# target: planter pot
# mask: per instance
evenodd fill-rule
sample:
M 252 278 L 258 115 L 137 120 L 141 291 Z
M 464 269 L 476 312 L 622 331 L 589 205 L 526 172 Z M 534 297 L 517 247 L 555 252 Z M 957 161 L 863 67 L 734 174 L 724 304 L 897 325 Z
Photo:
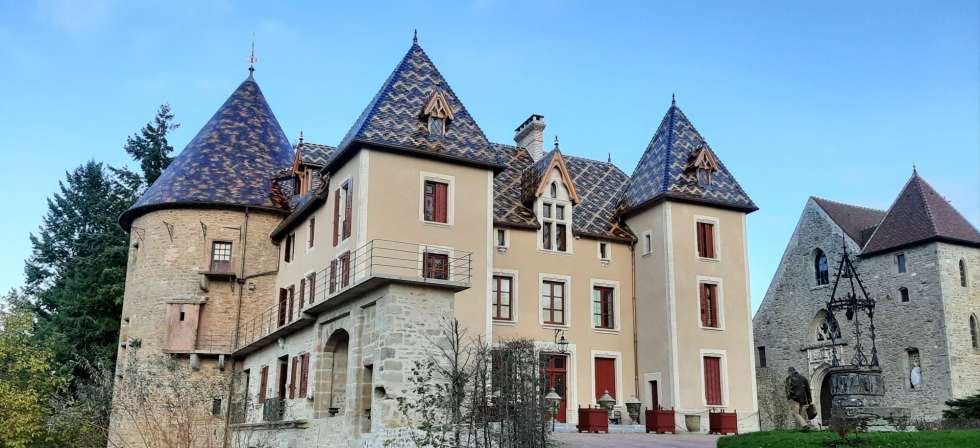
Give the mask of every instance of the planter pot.
M 578 432 L 588 432 L 593 433 L 604 432 L 608 433 L 609 419 L 609 410 L 602 408 L 578 408 L 578 421 L 577 428 Z
M 646 410 L 645 413 L 646 420 L 645 429 L 647 433 L 654 432 L 659 434 L 668 433 L 676 433 L 675 426 L 675 411 L 672 409 L 668 410 L 664 409 L 656 409 L 654 410 Z
M 701 415 L 685 415 L 685 425 L 688 432 L 696 433 L 700 432 L 701 428 Z
M 737 434 L 737 416 L 736 412 L 709 412 L 709 433 L 716 434 Z

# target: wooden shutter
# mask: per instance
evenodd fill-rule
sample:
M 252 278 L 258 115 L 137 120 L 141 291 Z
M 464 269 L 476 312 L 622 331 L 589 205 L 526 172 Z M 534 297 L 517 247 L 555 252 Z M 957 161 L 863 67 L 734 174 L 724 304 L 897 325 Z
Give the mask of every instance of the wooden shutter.
M 350 279 L 350 252 L 349 251 L 341 255 L 341 287 L 347 287 L 349 283 Z
M 309 223 L 309 228 L 308 247 L 312 248 L 314 246 L 315 234 L 315 217 L 311 217 Z
M 707 289 L 708 285 L 704 283 L 699 283 L 700 308 L 700 312 L 701 324 L 706 327 L 709 326 L 708 318 L 707 293 Z
M 611 397 L 616 398 L 616 383 L 615 358 L 595 358 L 595 392 L 597 401 L 607 390 Z
M 718 327 L 718 313 L 717 286 L 713 284 L 705 284 L 706 302 L 708 306 L 708 326 L 713 327 Z
M 267 388 L 269 367 L 264 365 L 261 369 L 261 373 L 259 395 L 259 401 L 264 402 L 267 397 Z
M 446 223 L 448 222 L 447 215 L 448 217 L 448 185 L 443 183 L 434 183 L 435 195 L 434 220 L 435 222 Z
M 340 221 L 339 223 L 340 201 L 340 189 L 335 190 L 334 204 L 333 227 L 333 246 L 337 245 L 339 241 Z
M 299 306 L 300 311 L 304 306 L 305 301 L 306 285 L 306 280 L 305 278 L 300 280 Z
M 704 372 L 705 394 L 706 401 L 708 405 L 722 405 L 720 361 L 720 357 L 704 357 Z
M 295 292 L 295 288 L 291 285 L 288 289 L 288 321 L 292 321 L 293 317 L 293 312 Z
M 713 239 L 713 224 L 707 223 L 706 222 L 705 226 L 707 258 L 715 258 L 714 244 Z
M 310 304 L 314 303 L 316 294 L 316 272 L 314 272 L 309 275 L 310 294 L 309 299 Z
M 337 260 L 332 260 L 330 264 L 329 281 L 329 293 L 331 294 L 335 292 L 337 283 L 336 281 L 337 269 Z
M 343 238 L 347 238 L 351 235 L 352 219 L 352 205 L 353 200 L 352 181 L 348 180 L 346 183 L 346 191 L 345 216 L 343 227 Z
M 278 326 L 284 325 L 286 321 L 287 303 L 288 291 L 284 288 L 280 288 L 279 306 L 278 315 Z
M 291 399 L 295 398 L 296 386 L 298 370 L 297 368 L 298 364 L 298 359 L 295 357 L 292 358 L 291 375 L 289 389 L 289 398 Z
M 308 378 L 309 358 L 310 358 L 309 353 L 304 353 L 301 357 L 301 367 L 300 386 L 300 390 L 299 397 L 307 397 Z

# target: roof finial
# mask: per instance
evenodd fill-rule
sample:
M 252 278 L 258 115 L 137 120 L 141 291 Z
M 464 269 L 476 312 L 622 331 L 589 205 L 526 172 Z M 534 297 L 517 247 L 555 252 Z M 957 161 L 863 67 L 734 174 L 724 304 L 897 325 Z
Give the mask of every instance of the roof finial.
M 418 43 L 418 36 L 417 29 L 414 29 L 413 32 L 413 45 L 417 45 Z
M 299 139 L 298 141 L 301 146 L 304 142 L 304 134 L 302 130 L 300 132 Z
M 611 152 L 609 152 L 608 155 L 607 159 L 607 163 L 612 163 Z
M 674 93 L 672 93 L 672 106 L 676 106 L 676 97 Z
M 253 32 L 252 36 L 250 57 L 248 58 L 249 66 L 248 71 L 249 69 L 250 75 L 255 70 L 254 66 L 257 62 L 257 58 L 255 56 L 255 33 Z
M 554 139 L 554 148 L 555 150 L 559 150 L 559 138 L 557 134 L 556 135 Z
M 913 176 L 917 176 L 917 169 L 915 164 L 913 164 Z

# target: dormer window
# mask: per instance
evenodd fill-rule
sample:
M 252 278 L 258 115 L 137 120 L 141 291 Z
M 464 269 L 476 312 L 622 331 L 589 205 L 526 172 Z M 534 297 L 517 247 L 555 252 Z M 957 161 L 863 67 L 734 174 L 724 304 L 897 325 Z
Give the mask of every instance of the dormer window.
M 550 197 L 553 198 L 557 198 L 557 192 L 558 188 L 557 187 L 557 183 L 553 182 L 550 186 Z
M 566 213 L 566 205 L 556 203 L 552 201 L 541 201 L 541 208 L 542 227 L 541 238 L 542 249 L 560 252 L 568 252 L 568 231 L 571 227 L 570 218 L 570 213 Z
M 702 144 L 692 155 L 688 162 L 687 169 L 692 170 L 696 170 L 697 180 L 699 185 L 706 186 L 710 185 L 712 181 L 712 173 L 718 170 L 719 165 L 717 159 L 706 145 Z
M 438 88 L 434 89 L 419 116 L 427 126 L 428 133 L 432 136 L 443 136 L 447 131 L 449 125 L 453 118 L 453 113 L 443 92 Z

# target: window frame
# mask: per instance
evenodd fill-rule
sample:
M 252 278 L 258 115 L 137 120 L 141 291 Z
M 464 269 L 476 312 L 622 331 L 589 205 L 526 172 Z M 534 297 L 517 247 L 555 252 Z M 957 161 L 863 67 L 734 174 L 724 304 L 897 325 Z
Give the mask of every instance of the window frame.
M 642 233 L 642 240 L 643 248 L 642 256 L 647 256 L 653 253 L 653 247 L 652 230 L 647 230 Z
M 601 332 L 618 332 L 620 329 L 620 320 L 619 291 L 618 282 L 606 280 L 592 280 L 590 283 L 590 314 L 591 318 L 590 321 L 592 329 Z M 597 298 L 596 293 L 600 292 L 600 296 L 598 298 L 600 310 L 599 317 L 602 313 L 603 303 L 601 291 L 609 291 L 611 303 L 607 305 L 611 314 L 610 326 L 605 326 L 597 325 L 596 319 L 597 315 L 596 312 Z
M 291 231 L 285 238 L 283 246 L 284 246 L 283 255 L 282 259 L 284 263 L 290 263 L 295 261 L 295 233 Z
M 903 252 L 894 255 L 894 260 L 896 268 L 896 272 L 900 274 L 907 273 L 908 269 L 908 256 Z
M 453 261 L 455 260 L 454 247 L 430 245 L 421 245 L 418 249 L 418 257 L 419 277 L 424 279 L 450 281 L 454 279 L 455 273 L 453 267 Z M 437 255 L 442 255 L 446 256 L 446 278 L 442 279 L 426 276 L 426 259 L 428 254 Z
M 612 247 L 610 242 L 606 241 L 597 241 L 597 256 L 600 261 L 605 262 L 610 262 L 612 259 Z M 603 255 L 603 247 L 605 247 L 605 254 L 605 258 Z
M 721 261 L 721 254 L 720 227 L 720 220 L 715 217 L 696 215 L 694 218 L 695 223 L 694 227 L 695 235 L 694 253 L 696 258 L 703 261 Z M 711 226 L 711 249 L 713 253 L 711 257 L 702 256 L 700 249 L 701 244 L 700 235 L 701 234 L 700 227 L 701 224 L 706 224 Z
M 901 286 L 903 287 L 899 287 L 899 299 L 901 303 L 907 303 L 911 302 L 910 292 L 909 291 L 907 287 Z
M 227 240 L 220 240 L 216 239 L 211 241 L 211 245 L 210 260 L 208 268 L 210 272 L 221 273 L 233 273 L 234 247 L 233 241 Z M 219 245 L 227 245 L 227 270 L 215 270 L 215 257 L 217 249 Z
M 554 198 L 541 198 L 537 201 L 536 208 L 540 229 L 538 233 L 538 249 L 549 253 L 570 254 L 574 253 L 572 249 L 573 233 L 573 222 L 572 215 L 575 209 L 570 201 Z M 559 234 L 563 235 L 564 250 L 558 250 Z M 557 217 L 560 209 L 562 213 L 562 218 Z M 548 240 L 547 246 L 544 239 Z
M 727 351 L 722 349 L 701 349 L 699 359 L 701 394 L 702 403 L 704 407 L 716 408 L 728 406 L 730 402 L 727 362 Z M 719 358 L 719 373 L 721 404 L 708 404 L 707 399 L 706 374 L 704 358 L 711 357 Z
M 829 258 L 826 253 L 818 247 L 812 253 L 810 259 L 814 275 L 814 282 L 815 286 L 820 287 L 829 285 L 830 281 L 829 272 L 830 268 L 829 263 Z M 825 270 L 821 272 L 820 265 L 820 257 L 822 256 L 825 262 Z
M 965 288 L 969 286 L 969 282 L 968 271 L 966 262 L 965 258 L 960 258 L 957 264 L 958 266 L 959 280 L 960 286 Z
M 516 322 L 515 304 L 515 291 L 516 287 L 515 274 L 494 271 L 491 277 L 492 284 L 490 289 L 491 295 L 491 306 L 492 310 L 491 317 L 494 322 L 512 323 Z M 501 293 L 499 285 L 504 278 L 509 282 L 509 295 L 508 312 L 509 316 L 505 318 L 500 317 L 500 311 L 502 307 L 500 300 Z
M 424 171 L 420 171 L 419 180 L 419 192 L 418 217 L 419 221 L 427 225 L 447 227 L 455 225 L 455 176 L 439 173 Z M 446 185 L 446 222 L 432 221 L 426 218 L 426 182 L 442 183 Z
M 505 251 L 509 249 L 510 243 L 510 233 L 509 229 L 497 227 L 498 228 L 494 228 L 494 245 L 496 249 L 500 250 Z M 502 234 L 504 240 L 501 246 L 499 238 Z
M 968 319 L 968 324 L 970 328 L 971 340 L 971 345 L 974 351 L 980 351 L 980 320 L 976 314 L 971 314 Z
M 697 316 L 699 326 L 702 330 L 721 331 L 725 330 L 725 311 L 724 301 L 723 282 L 721 278 L 705 276 L 696 276 L 696 282 L 697 286 L 696 291 L 696 300 L 698 312 Z M 717 326 L 706 326 L 701 318 L 701 295 L 702 285 L 713 285 L 715 294 L 715 307 L 717 322 Z
M 567 329 L 571 326 L 572 314 L 570 311 L 572 290 L 572 280 L 570 276 L 557 274 L 540 273 L 537 286 L 538 308 L 539 322 L 542 327 Z M 554 316 L 554 301 L 553 296 L 549 297 L 551 308 L 545 308 L 543 287 L 546 282 L 563 284 L 562 313 L 563 322 L 559 323 L 546 319 L 546 309 L 551 318 Z M 549 291 L 553 294 L 553 290 Z

